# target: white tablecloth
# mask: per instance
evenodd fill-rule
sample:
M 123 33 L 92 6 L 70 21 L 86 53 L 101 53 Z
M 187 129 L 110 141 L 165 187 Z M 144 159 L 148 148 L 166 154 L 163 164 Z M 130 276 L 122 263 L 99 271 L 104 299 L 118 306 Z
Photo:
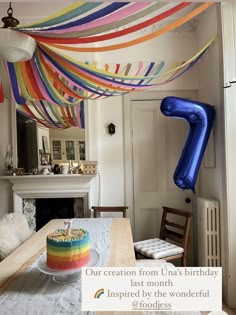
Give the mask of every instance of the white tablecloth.
M 9 315 L 57 315 L 61 314 L 65 315 L 72 314 L 87 314 L 87 312 L 81 312 L 80 289 L 80 281 L 64 284 L 57 283 L 53 280 L 51 275 L 47 275 L 39 271 L 36 260 L 24 273 L 17 278 L 14 282 L 0 297 L 0 314 Z M 104 266 L 108 260 L 110 247 L 110 237 L 109 237 L 111 222 L 111 218 L 104 218 L 102 219 L 73 219 L 72 224 L 72 228 L 82 227 L 89 231 L 91 240 L 91 248 L 96 249 L 99 254 L 99 260 L 96 266 Z

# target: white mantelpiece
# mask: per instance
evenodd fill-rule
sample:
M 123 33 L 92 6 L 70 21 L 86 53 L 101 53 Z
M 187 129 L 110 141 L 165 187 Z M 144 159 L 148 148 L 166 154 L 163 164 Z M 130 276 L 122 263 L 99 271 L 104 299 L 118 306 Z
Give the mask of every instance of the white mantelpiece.
M 13 208 L 14 212 L 23 212 L 23 199 L 52 198 L 77 198 L 81 197 L 84 198 L 85 214 L 88 214 L 89 204 L 89 196 L 91 185 L 92 179 L 97 175 L 90 175 L 70 174 L 66 175 L 62 174 L 56 175 L 38 175 L 16 176 L 0 176 L 0 179 L 8 180 L 13 184 L 12 188 L 13 194 Z

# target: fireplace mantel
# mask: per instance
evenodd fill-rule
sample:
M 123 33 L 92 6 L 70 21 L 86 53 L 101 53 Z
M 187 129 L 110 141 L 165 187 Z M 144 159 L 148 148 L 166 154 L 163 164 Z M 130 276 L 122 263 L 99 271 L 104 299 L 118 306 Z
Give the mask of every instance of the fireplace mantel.
M 57 174 L 55 175 L 32 175 L 10 176 L 0 176 L 1 180 L 5 179 L 10 181 L 13 185 L 19 185 L 17 184 L 24 185 L 43 185 L 47 185 L 56 184 L 54 185 L 65 183 L 71 185 L 75 184 L 77 185 L 83 183 L 83 184 L 90 183 L 93 178 L 97 176 L 96 175 L 92 175 L 72 174 Z
M 27 199 L 32 198 L 32 199 L 43 198 L 73 198 L 82 197 L 87 200 L 87 209 L 89 206 L 89 194 L 91 186 L 91 182 L 97 175 L 67 174 L 69 175 L 59 174 L 54 175 L 40 175 L 6 176 L 0 176 L 0 180 L 7 180 L 12 183 L 13 199 L 13 207 L 14 212 L 23 212 L 23 199 Z

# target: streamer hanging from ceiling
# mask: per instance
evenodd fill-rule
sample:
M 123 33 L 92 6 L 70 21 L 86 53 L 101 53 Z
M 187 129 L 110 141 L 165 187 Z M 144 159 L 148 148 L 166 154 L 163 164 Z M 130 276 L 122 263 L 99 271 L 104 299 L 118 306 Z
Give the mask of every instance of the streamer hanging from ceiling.
M 94 3 L 76 3 L 51 16 L 41 21 L 31 24 L 17 27 L 16 29 L 31 36 L 39 43 L 47 43 L 50 47 L 54 47 L 68 51 L 87 52 L 91 52 L 106 51 L 124 48 L 139 44 L 151 39 L 155 38 L 180 26 L 201 13 L 214 4 L 213 2 L 207 2 L 198 4 L 190 2 L 170 3 L 165 4 L 161 3 L 143 2 L 138 3 L 126 2 L 116 2 L 112 3 L 96 2 Z M 106 46 L 90 47 L 67 46 L 73 44 L 79 44 L 98 43 L 131 34 L 135 32 L 136 38 L 132 40 L 127 40 L 119 43 Z M 177 13 L 181 15 L 179 18 L 154 32 L 149 29 L 149 34 L 142 36 L 138 31 L 151 26 L 167 18 L 169 18 Z M 184 9 L 193 7 L 190 12 L 186 13 Z M 140 23 L 140 19 L 146 20 Z
M 100 69 L 92 65 L 78 61 L 70 57 L 58 54 L 55 50 L 39 46 L 36 51 L 34 57 L 30 61 L 14 63 L 7 63 L 7 67 L 11 84 L 12 94 L 15 100 L 19 104 L 25 104 L 27 100 L 32 101 L 41 100 L 45 100 L 53 104 L 58 104 L 62 106 L 73 106 L 82 100 L 87 99 L 96 99 L 119 95 L 133 91 L 138 91 L 150 89 L 167 83 L 176 79 L 190 69 L 206 52 L 215 38 L 212 38 L 207 44 L 192 57 L 185 62 L 176 62 L 172 64 L 167 68 L 164 61 L 157 63 L 153 62 L 145 67 L 138 65 L 128 64 L 124 73 L 121 72 L 121 65 L 117 64 L 115 69 L 111 70 L 110 65 L 106 65 L 104 69 Z M 132 75 L 128 74 L 136 67 Z
M 59 78 L 59 75 L 55 77 L 59 80 L 52 82 L 52 86 L 57 88 L 59 95 L 70 100 L 70 102 L 75 102 L 74 106 L 64 106 L 40 100 L 29 101 L 18 106 L 18 110 L 30 117 L 34 119 L 40 124 L 49 128 L 67 128 L 73 126 L 84 128 L 84 102 L 80 100 L 78 105 L 78 95 L 88 99 L 97 99 L 126 93 L 119 90 L 117 91 L 113 86 L 113 90 L 106 89 L 101 86 L 97 86 L 97 90 L 92 93 L 82 89 L 81 86 L 70 85 L 64 77 Z M 190 69 L 205 53 L 214 39 L 213 37 L 198 53 L 186 62 L 178 63 L 174 63 L 168 67 L 168 72 L 166 69 L 165 62 L 145 64 L 142 62 L 135 66 L 134 76 L 128 75 L 134 65 L 128 63 L 126 66 L 119 64 L 114 65 L 104 64 L 104 70 L 97 68 L 96 62 L 92 65 L 84 63 L 77 62 L 82 68 L 87 70 L 87 73 L 91 73 L 100 78 L 100 76 L 104 71 L 108 74 L 108 78 L 114 80 L 111 81 L 125 86 L 133 85 L 133 81 L 137 81 L 135 86 L 141 86 L 145 81 L 147 87 L 150 81 L 154 80 L 159 81 L 153 85 L 158 86 L 170 82 L 177 78 Z M 29 78 L 28 83 L 32 83 L 32 86 L 23 86 L 23 90 L 34 95 L 32 87 L 37 82 Z M 25 62 L 20 65 L 23 71 L 18 73 L 20 77 L 20 79 L 25 69 Z M 25 81 L 23 80 L 15 86 L 20 86 Z M 113 72 L 108 72 L 109 69 L 113 69 Z M 124 85 L 126 81 L 129 85 Z M 21 95 L 21 100 L 25 100 L 24 99 Z M 37 88 L 38 93 L 41 91 Z M 66 91 L 63 87 L 67 87 Z M 95 72 L 90 71 L 95 69 Z M 19 90 L 16 94 L 19 95 Z M 15 94 L 13 89 L 13 96 Z
M 96 63 L 84 63 L 65 55 L 62 51 L 89 52 L 100 52 L 125 48 L 142 43 L 148 40 L 155 38 L 180 26 L 207 9 L 215 3 L 209 2 L 197 4 L 190 2 L 169 3 L 143 2 L 136 3 L 130 2 L 116 2 L 112 3 L 98 2 L 77 2 L 43 20 L 14 28 L 15 30 L 28 34 L 36 40 L 37 46 L 33 58 L 29 61 L 13 63 L 8 62 L 7 66 L 13 98 L 20 105 L 18 110 L 22 110 L 26 115 L 30 115 L 40 123 L 51 128 L 66 128 L 70 126 L 82 126 L 81 116 L 84 113 L 80 109 L 85 99 L 93 100 L 115 96 L 134 91 L 139 91 L 153 88 L 175 80 L 186 72 L 206 53 L 214 38 L 209 41 L 203 48 L 187 61 L 175 62 L 168 64 L 163 61 L 146 63 L 129 63 L 123 67 L 120 63 L 115 65 L 107 64 L 102 67 L 97 66 Z M 172 18 L 176 20 L 164 26 L 159 27 L 157 31 L 153 31 L 153 26 L 167 18 Z M 86 46 L 89 44 L 106 42 L 111 40 L 112 44 L 91 46 Z M 143 36 L 140 30 L 147 29 L 148 34 Z M 128 39 L 131 33 L 134 39 Z M 119 39 L 117 43 L 113 43 Z
M 30 119 L 37 121 L 41 125 L 48 128 L 53 129 L 63 129 L 71 127 L 85 128 L 84 113 L 84 101 L 82 101 L 78 104 L 72 107 L 62 107 L 56 104 L 52 104 L 46 101 L 41 100 L 33 102 L 29 101 L 23 105 L 17 105 L 17 111 L 26 116 Z

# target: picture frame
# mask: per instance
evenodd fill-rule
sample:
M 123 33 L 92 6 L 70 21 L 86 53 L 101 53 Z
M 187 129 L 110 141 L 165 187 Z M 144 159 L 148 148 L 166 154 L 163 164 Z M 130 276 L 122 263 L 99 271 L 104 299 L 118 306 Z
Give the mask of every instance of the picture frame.
M 42 136 L 42 140 L 43 148 L 44 153 L 48 154 L 49 153 L 49 149 L 48 140 L 46 136 Z
M 46 153 L 42 150 L 39 150 L 40 159 L 41 165 L 50 165 L 51 161 L 51 155 L 50 153 Z

